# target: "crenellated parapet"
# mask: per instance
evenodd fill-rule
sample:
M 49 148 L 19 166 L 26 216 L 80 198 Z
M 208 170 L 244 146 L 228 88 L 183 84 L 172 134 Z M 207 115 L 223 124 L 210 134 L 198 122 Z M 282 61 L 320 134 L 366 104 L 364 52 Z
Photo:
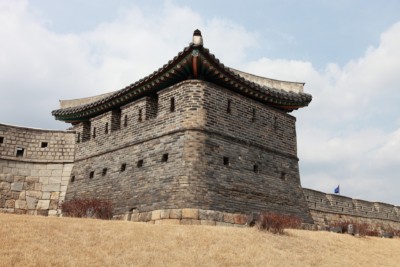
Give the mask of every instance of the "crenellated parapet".
M 336 194 L 329 194 L 314 190 L 305 188 L 303 188 L 304 195 L 314 220 L 316 224 L 322 225 L 328 225 L 336 221 L 351 220 L 358 220 L 375 224 L 387 224 L 400 230 L 400 207 L 385 203 L 377 202 L 372 202 L 348 197 Z
M 73 131 L 69 131 L 47 130 L 0 124 L 0 158 L 2 159 L 17 160 L 23 162 L 73 162 L 74 158 L 74 148 L 75 144 Z

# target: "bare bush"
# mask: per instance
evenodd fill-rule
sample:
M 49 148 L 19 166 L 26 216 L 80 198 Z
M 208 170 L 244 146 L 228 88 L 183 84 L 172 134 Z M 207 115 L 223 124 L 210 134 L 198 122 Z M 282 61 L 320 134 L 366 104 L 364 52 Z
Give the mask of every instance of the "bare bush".
M 98 219 L 112 219 L 112 205 L 111 201 L 92 198 L 87 198 L 83 199 L 75 198 L 64 202 L 61 207 L 62 207 L 62 211 L 65 216 L 74 217 L 99 218 Z
M 354 229 L 354 233 L 361 237 L 363 237 L 367 236 L 367 234 L 370 230 L 372 233 L 372 231 L 367 223 L 353 223 Z
M 400 230 L 394 229 L 393 228 L 393 232 L 394 236 L 399 237 L 400 237 Z
M 289 215 L 285 215 L 274 213 L 261 213 L 258 217 L 255 222 L 256 227 L 261 230 L 265 230 L 271 232 L 275 234 L 282 234 L 284 230 L 284 229 L 291 228 L 295 228 L 297 229 L 301 227 L 302 220 L 300 218 L 293 216 Z
M 330 229 L 336 228 L 340 228 L 342 229 L 341 233 L 347 233 L 360 236 L 360 237 L 371 236 L 379 236 L 380 232 L 367 223 L 357 222 L 350 220 L 351 221 L 346 221 L 334 222 L 330 224 Z M 352 225 L 352 229 L 350 230 L 349 224 L 350 225 Z
M 366 231 L 366 236 L 372 236 L 376 237 L 380 236 L 380 232 L 378 230 L 374 229 L 369 229 L 367 230 Z

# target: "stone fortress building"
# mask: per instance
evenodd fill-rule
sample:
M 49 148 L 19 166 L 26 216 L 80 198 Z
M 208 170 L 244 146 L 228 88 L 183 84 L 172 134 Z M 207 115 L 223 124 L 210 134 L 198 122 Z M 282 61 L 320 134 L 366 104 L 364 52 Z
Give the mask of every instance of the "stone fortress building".
M 397 226 L 400 219 L 398 207 L 381 203 L 373 203 L 301 188 L 297 152 L 295 118 L 288 113 L 306 106 L 311 102 L 312 96 L 303 92 L 304 83 L 274 80 L 242 72 L 225 66 L 204 46 L 200 31 L 196 30 L 193 37 L 193 42 L 165 65 L 150 75 L 120 90 L 99 96 L 73 100 L 62 100 L 60 109 L 51 112 L 56 119 L 73 124 L 69 131 L 50 131 L 0 125 L 0 211 L 19 213 L 60 215 L 60 202 L 76 198 L 92 197 L 112 200 L 115 215 L 129 220 L 162 223 L 200 224 L 243 224 L 251 212 L 269 211 L 298 216 L 305 222 L 323 225 L 343 217 L 360 219 Z

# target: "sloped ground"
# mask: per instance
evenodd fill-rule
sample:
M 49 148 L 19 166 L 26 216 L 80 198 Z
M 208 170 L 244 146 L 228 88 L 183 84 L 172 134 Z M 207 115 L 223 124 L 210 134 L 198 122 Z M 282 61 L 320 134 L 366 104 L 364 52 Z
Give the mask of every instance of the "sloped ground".
M 364 266 L 400 266 L 400 239 L 385 239 L 373 237 L 357 238 L 349 235 L 299 230 L 287 230 L 285 235 L 279 236 L 249 228 L 202 226 L 154 225 L 121 221 L 107 221 L 88 219 L 61 218 L 0 214 L 0 266 Z

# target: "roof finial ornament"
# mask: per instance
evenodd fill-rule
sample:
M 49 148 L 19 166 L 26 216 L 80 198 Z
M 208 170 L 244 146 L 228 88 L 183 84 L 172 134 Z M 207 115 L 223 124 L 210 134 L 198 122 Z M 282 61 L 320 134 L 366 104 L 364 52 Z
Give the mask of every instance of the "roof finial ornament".
M 203 40 L 200 30 L 196 29 L 193 34 L 193 38 L 192 42 L 193 46 L 197 47 L 198 46 L 203 46 Z

